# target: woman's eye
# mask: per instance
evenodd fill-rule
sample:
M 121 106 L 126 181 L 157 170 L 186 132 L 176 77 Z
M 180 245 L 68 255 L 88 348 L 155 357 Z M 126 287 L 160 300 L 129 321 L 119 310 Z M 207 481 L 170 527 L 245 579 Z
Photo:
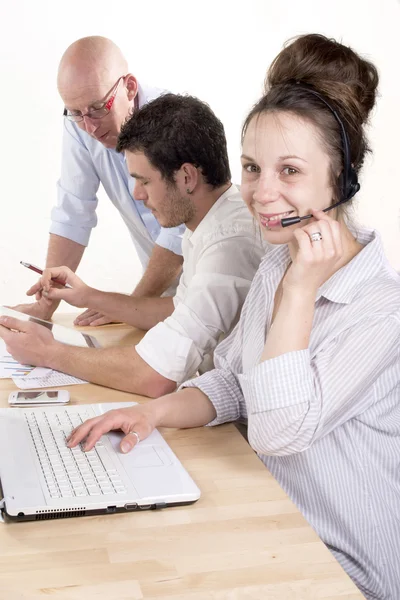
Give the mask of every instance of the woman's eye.
M 248 165 L 243 165 L 243 168 L 246 172 L 251 173 L 256 173 L 260 172 L 260 170 L 258 166 L 254 164 L 246 164 Z
M 298 173 L 298 172 L 295 168 L 291 167 L 285 167 L 282 172 L 287 175 L 293 175 Z

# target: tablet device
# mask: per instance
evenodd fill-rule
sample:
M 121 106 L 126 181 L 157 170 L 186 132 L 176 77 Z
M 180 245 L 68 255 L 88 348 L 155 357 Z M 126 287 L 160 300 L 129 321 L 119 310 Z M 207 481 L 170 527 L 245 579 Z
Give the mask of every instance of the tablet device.
M 0 315 L 9 316 L 26 321 L 31 321 L 41 325 L 51 330 L 56 340 L 69 345 L 85 347 L 97 348 L 102 347 L 96 338 L 83 332 L 37 318 L 0 305 Z

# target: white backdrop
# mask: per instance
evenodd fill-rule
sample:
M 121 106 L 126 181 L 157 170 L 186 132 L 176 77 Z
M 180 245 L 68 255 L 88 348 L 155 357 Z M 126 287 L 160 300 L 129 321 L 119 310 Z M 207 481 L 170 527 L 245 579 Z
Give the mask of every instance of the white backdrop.
M 375 62 L 381 74 L 380 99 L 373 117 L 370 138 L 374 153 L 365 168 L 357 211 L 359 221 L 381 230 L 389 260 L 400 270 L 399 136 L 400 78 L 399 60 L 400 6 L 396 0 L 336 0 L 332 2 L 305 0 L 203 0 L 197 3 L 183 0 L 112 0 L 67 0 L 20 0 L 13 2 L 1 1 L 2 34 L 0 39 L 1 199 L 0 248 L 1 253 L 0 304 L 12 304 L 23 300 L 27 289 L 37 277 L 19 265 L 20 259 L 44 266 L 47 244 L 50 211 L 55 199 L 55 184 L 59 173 L 63 107 L 56 88 L 56 71 L 61 54 L 71 42 L 82 36 L 99 34 L 112 38 L 126 55 L 132 72 L 142 81 L 178 92 L 189 92 L 208 102 L 225 125 L 234 180 L 239 182 L 240 128 L 245 114 L 260 94 L 267 67 L 286 39 L 302 33 L 317 32 L 340 39 Z M 107 290 L 130 291 L 140 276 L 140 267 L 127 231 L 114 208 L 100 191 L 99 221 L 78 272 L 87 283 Z

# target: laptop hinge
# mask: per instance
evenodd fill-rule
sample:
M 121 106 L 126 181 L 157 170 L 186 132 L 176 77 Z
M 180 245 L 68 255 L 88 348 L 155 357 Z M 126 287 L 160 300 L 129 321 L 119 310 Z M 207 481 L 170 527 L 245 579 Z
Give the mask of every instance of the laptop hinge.
M 0 501 L 0 523 L 4 523 L 5 521 L 3 514 L 5 509 L 5 500 L 3 497 Z

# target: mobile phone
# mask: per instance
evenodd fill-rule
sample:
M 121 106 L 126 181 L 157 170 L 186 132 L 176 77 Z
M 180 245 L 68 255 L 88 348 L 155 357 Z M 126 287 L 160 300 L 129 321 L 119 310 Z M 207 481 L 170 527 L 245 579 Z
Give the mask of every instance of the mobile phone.
M 12 392 L 9 396 L 8 401 L 10 405 L 15 406 L 43 405 L 44 404 L 64 404 L 68 403 L 70 399 L 70 393 L 66 390 L 23 390 Z

